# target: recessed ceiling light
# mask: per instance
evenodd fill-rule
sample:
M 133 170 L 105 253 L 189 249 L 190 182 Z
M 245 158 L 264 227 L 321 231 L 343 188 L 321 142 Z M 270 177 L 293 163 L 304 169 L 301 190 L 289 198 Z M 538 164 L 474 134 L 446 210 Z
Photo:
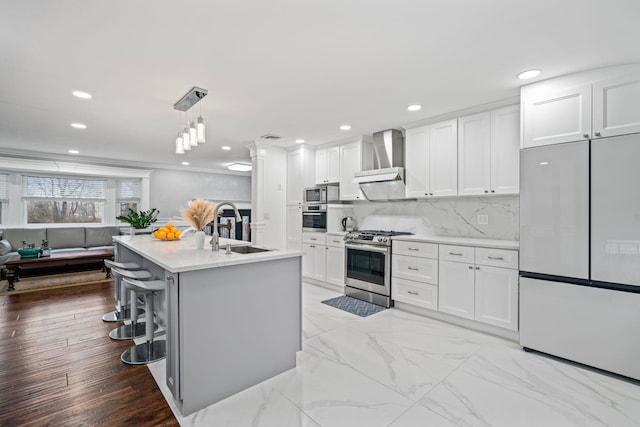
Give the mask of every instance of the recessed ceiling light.
M 88 127 L 84 124 L 78 123 L 71 123 L 71 125 L 73 128 L 80 129 L 85 129 Z
M 296 143 L 301 144 L 305 142 L 305 140 L 303 139 L 296 139 L 295 141 Z
M 347 124 L 344 124 L 340 126 L 340 130 L 347 131 L 351 129 L 351 126 Z
M 92 97 L 92 95 L 86 92 L 80 91 L 73 91 L 72 94 L 77 97 L 83 99 L 91 99 Z
M 74 149 L 70 149 L 69 151 L 68 149 L 68 153 L 73 154 L 79 154 L 79 151 Z
M 227 151 L 231 150 L 231 147 L 229 146 L 222 146 L 221 149 Z
M 234 171 L 251 171 L 252 169 L 252 165 L 248 164 L 240 163 L 233 163 L 229 165 L 228 164 L 228 169 Z
M 412 104 L 407 107 L 407 110 L 412 112 L 421 110 L 422 108 L 422 106 L 418 104 Z
M 184 160 L 181 164 L 185 166 L 189 166 L 190 164 L 189 162 L 185 161 Z
M 541 72 L 541 70 L 537 69 L 533 69 L 531 70 L 527 70 L 520 73 L 516 76 L 519 79 L 523 80 L 532 78 L 538 76 Z

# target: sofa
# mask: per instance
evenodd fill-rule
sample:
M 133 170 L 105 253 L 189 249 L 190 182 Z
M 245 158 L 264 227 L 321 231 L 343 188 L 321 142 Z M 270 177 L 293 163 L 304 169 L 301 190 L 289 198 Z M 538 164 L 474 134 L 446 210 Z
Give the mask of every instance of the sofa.
M 40 228 L 9 228 L 0 230 L 0 276 L 4 278 L 4 265 L 7 260 L 18 254 L 17 250 L 22 247 L 22 240 L 28 244 L 33 243 L 36 247 L 40 247 L 42 240 L 47 240 L 52 253 L 69 251 L 113 250 L 112 236 L 119 235 L 119 227 L 113 226 L 100 226 L 96 227 L 62 227 Z

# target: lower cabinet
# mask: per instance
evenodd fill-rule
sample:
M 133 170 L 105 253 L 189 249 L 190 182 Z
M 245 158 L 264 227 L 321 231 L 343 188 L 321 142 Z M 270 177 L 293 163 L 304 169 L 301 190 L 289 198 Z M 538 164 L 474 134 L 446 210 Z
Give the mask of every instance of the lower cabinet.
M 345 257 L 344 240 L 343 236 L 327 234 L 326 245 L 326 282 L 339 286 L 344 286 L 345 262 Z
M 448 261 L 441 260 L 439 264 L 439 311 L 455 315 L 469 319 L 474 319 L 475 293 L 474 266 L 471 264 Z
M 438 310 L 438 245 L 433 243 L 417 242 L 393 241 L 392 250 L 392 299 L 398 301 L 434 310 Z
M 302 272 L 303 276 L 326 282 L 326 272 L 325 268 L 326 260 L 326 235 L 323 233 L 303 233 L 303 250 L 305 253 L 302 259 Z

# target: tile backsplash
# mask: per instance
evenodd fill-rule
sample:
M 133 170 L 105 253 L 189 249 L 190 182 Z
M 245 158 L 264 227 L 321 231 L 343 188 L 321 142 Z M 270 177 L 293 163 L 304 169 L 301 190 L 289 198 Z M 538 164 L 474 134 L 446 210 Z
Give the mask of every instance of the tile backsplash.
M 519 240 L 519 196 L 509 196 L 438 198 L 414 201 L 373 202 L 353 203 L 353 213 L 358 229 L 378 229 L 400 231 L 407 231 L 421 235 L 466 237 L 515 240 Z M 482 219 L 487 219 L 486 224 L 482 224 Z M 477 215 L 481 215 L 480 224 Z

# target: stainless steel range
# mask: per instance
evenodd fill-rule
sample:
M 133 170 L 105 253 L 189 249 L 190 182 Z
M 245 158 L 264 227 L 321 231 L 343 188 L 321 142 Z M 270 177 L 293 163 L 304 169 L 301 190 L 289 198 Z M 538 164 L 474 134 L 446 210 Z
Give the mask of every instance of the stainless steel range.
M 377 230 L 352 231 L 345 235 L 345 295 L 386 307 L 390 307 L 392 303 L 391 296 L 391 236 L 408 235 L 413 233 Z

